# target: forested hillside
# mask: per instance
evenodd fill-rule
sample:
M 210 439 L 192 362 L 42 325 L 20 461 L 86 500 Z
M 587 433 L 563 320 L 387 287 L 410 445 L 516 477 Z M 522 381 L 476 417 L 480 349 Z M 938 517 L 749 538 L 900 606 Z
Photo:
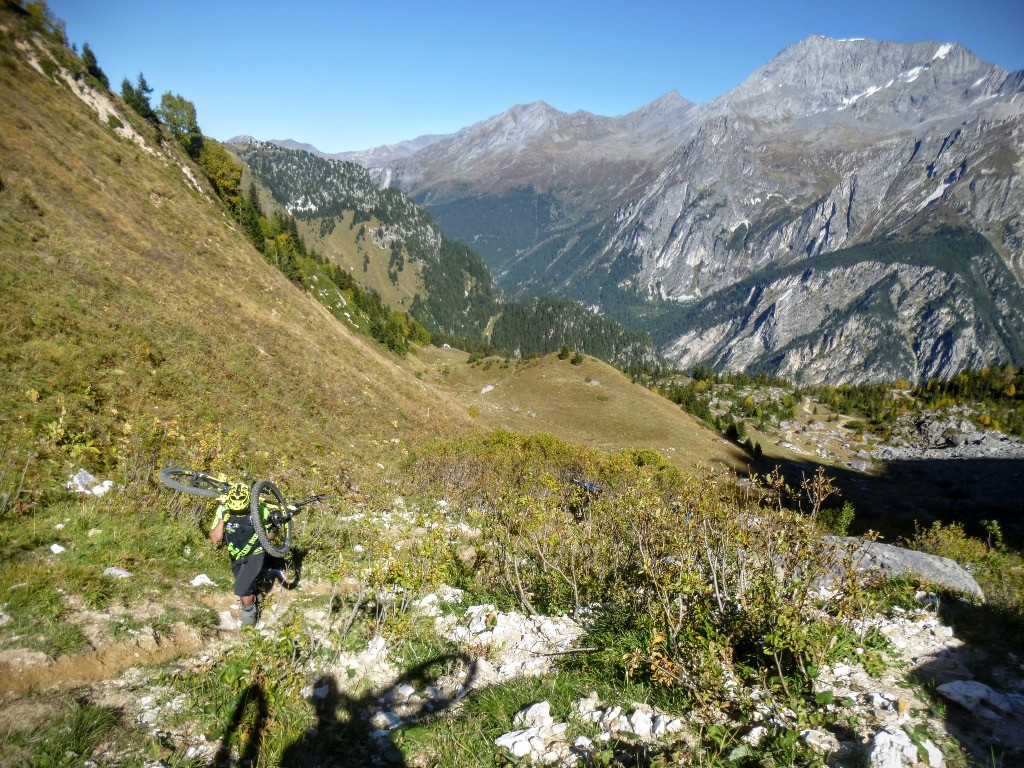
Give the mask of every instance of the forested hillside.
M 626 366 L 653 360 L 654 354 L 648 335 L 628 331 L 614 321 L 591 312 L 581 304 L 542 298 L 518 304 L 505 301 L 481 258 L 467 246 L 443 235 L 428 212 L 410 201 L 399 189 L 376 189 L 367 171 L 356 164 L 251 140 L 235 146 L 256 179 L 288 214 L 307 223 L 324 238 L 341 225 L 356 230 L 356 242 L 372 242 L 379 251 L 388 253 L 387 274 L 396 287 L 404 280 L 406 269 L 418 269 L 416 281 L 409 281 L 416 293 L 408 311 L 431 332 L 436 341 L 446 341 L 465 348 L 525 356 L 542 355 L 565 346 Z M 365 249 L 361 270 L 369 270 L 371 255 Z M 351 269 L 358 280 L 360 266 Z

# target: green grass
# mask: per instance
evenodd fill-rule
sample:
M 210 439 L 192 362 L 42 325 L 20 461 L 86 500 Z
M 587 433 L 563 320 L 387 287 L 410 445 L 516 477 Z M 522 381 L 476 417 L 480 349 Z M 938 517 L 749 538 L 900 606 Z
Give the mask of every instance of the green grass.
M 74 702 L 68 712 L 54 721 L 27 732 L 16 731 L 8 736 L 4 747 L 6 753 L 16 755 L 20 752 L 19 764 L 40 768 L 78 768 L 91 757 L 99 745 L 121 727 L 121 716 L 116 710 L 91 704 Z
M 473 692 L 453 714 L 442 713 L 424 724 L 400 727 L 393 736 L 393 741 L 413 763 L 443 766 L 493 766 L 500 751 L 493 743 L 496 738 L 513 729 L 513 717 L 520 709 L 543 700 L 550 701 L 552 717 L 564 721 L 569 717 L 573 700 L 585 695 L 583 678 L 570 674 L 541 678 L 521 678 Z

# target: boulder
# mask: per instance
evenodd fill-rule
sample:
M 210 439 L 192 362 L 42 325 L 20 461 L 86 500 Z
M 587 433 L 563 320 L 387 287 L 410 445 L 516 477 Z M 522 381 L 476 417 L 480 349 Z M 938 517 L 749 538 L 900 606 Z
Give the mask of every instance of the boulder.
M 519 711 L 515 716 L 512 724 L 518 728 L 526 728 L 535 727 L 542 728 L 551 726 L 554 722 L 550 712 L 550 703 L 546 701 L 542 701 L 531 705 Z
M 850 549 L 855 567 L 860 571 L 877 571 L 888 577 L 896 577 L 904 575 L 914 575 L 929 583 L 964 594 L 983 602 L 984 594 L 974 577 L 961 566 L 951 559 L 878 542 L 866 541 L 852 537 L 828 537 L 825 539 Z
M 890 728 L 876 734 L 871 743 L 868 761 L 869 768 L 914 768 L 923 762 L 917 746 L 904 731 L 896 728 Z M 922 745 L 928 757 L 927 764 L 930 768 L 941 768 L 943 764 L 942 753 L 929 741 L 925 740 Z
M 1012 702 L 1003 695 L 981 682 L 970 680 L 957 680 L 938 686 L 937 691 L 944 697 L 974 712 L 986 707 L 1002 715 L 1010 715 L 1014 710 Z

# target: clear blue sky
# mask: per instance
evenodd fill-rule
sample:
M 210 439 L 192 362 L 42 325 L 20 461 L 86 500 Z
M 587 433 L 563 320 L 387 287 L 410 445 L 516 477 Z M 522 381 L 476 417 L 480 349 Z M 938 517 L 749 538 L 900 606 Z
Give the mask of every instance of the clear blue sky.
M 602 0 L 371 0 L 327 2 L 147 0 L 49 0 L 50 8 L 65 21 L 71 42 L 89 42 L 114 87 L 141 70 L 154 90 L 154 103 L 168 90 L 194 101 L 203 132 L 221 140 L 244 132 L 262 139 L 296 138 L 329 152 L 361 149 L 432 133 L 450 133 L 521 103 L 542 100 L 563 111 L 585 110 L 606 116 L 626 113 L 674 89 L 693 102 L 704 102 L 727 91 L 788 45 L 815 33 L 835 37 L 962 43 L 985 60 L 1011 71 L 1024 68 L 1024 0 L 819 0 L 815 2 Z

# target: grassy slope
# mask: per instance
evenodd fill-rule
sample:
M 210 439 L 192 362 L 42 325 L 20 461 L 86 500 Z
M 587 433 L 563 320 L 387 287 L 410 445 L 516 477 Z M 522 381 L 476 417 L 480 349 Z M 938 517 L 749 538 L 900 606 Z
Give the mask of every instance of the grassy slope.
M 745 454 L 668 401 L 629 380 L 624 374 L 594 358 L 586 357 L 583 365 L 572 365 L 569 360 L 559 360 L 557 354 L 505 367 L 495 358 L 467 366 L 467 355 L 457 350 L 430 348 L 419 353 L 419 359 L 428 366 L 429 378 L 451 391 L 468 411 L 471 406 L 479 413 L 478 420 L 485 427 L 510 429 L 526 433 L 547 432 L 564 439 L 611 451 L 643 447 L 657 449 L 667 460 L 685 470 L 724 465 L 740 469 L 746 465 Z M 493 389 L 485 393 L 481 392 L 490 385 Z
M 66 403 L 68 424 L 92 434 L 101 446 L 130 417 L 179 415 L 184 423 L 221 422 L 287 458 L 329 450 L 351 455 L 376 454 L 378 443 L 400 435 L 403 440 L 448 429 L 450 411 L 409 375 L 405 365 L 363 338 L 350 334 L 321 307 L 263 261 L 217 205 L 188 187 L 179 168 L 164 157 L 154 157 L 118 137 L 68 89 L 29 67 L 21 58 L 8 56 L 0 70 L 0 289 L 5 297 L 0 351 L 4 380 L 1 418 L 5 431 L 21 427 L 32 433 L 59 415 L 61 398 Z
M 388 274 L 390 251 L 376 246 L 368 234 L 357 243 L 356 236 L 361 226 L 365 226 L 367 230 L 381 226 L 375 219 L 350 229 L 351 213 L 346 213 L 337 223 L 333 232 L 325 237 L 320 236 L 320 220 L 309 221 L 301 220 L 297 222 L 299 230 L 308 243 L 319 252 L 354 275 L 357 280 L 378 292 L 385 303 L 392 308 L 408 312 L 416 294 L 422 292 L 421 263 L 410 264 L 407 260 L 403 270 L 399 272 L 397 284 L 393 283 Z M 366 270 L 362 269 L 366 256 L 370 259 Z

